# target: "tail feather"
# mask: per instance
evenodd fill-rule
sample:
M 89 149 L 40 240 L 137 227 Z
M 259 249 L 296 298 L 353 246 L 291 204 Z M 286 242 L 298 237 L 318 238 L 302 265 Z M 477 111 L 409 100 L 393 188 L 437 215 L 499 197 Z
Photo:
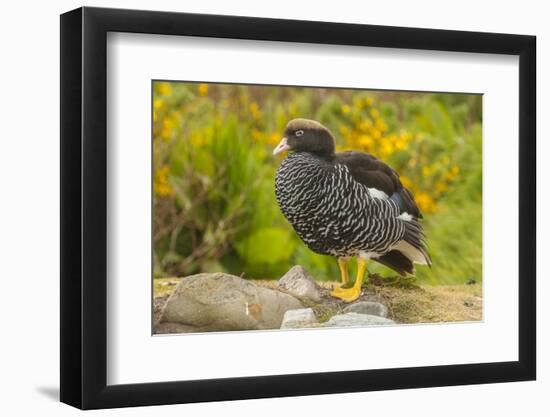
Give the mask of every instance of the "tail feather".
M 403 276 L 414 273 L 414 267 L 412 261 L 399 251 L 397 250 L 393 250 L 378 258 L 375 258 L 374 260 L 392 269 L 398 273 Z
M 405 226 L 405 233 L 403 239 L 393 249 L 398 250 L 404 255 L 413 262 L 430 266 L 432 265 L 432 261 L 427 249 L 424 232 L 420 223 L 415 220 L 404 222 Z

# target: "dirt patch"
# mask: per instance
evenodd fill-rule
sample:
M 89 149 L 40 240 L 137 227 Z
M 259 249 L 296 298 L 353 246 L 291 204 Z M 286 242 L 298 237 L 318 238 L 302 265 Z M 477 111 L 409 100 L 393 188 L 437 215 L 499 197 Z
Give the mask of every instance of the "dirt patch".
M 405 289 L 397 288 L 378 288 L 374 290 L 385 300 L 390 312 L 391 317 L 398 323 L 433 323 L 442 322 L 477 321 L 482 320 L 482 306 L 481 285 L 470 285 L 426 286 Z

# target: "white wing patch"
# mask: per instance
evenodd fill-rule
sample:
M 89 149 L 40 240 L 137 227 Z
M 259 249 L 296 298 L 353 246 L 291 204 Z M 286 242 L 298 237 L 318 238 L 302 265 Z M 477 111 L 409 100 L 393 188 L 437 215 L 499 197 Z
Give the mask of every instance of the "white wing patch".
M 385 200 L 389 198 L 389 196 L 384 192 L 375 188 L 368 188 L 368 190 L 372 197 Z
M 365 260 L 368 260 L 374 258 L 379 258 L 380 256 L 380 254 L 375 252 L 371 252 L 361 251 L 359 253 L 359 257 Z
M 409 213 L 405 212 L 404 212 L 397 217 L 397 218 L 405 221 L 409 221 L 409 222 L 414 218 Z

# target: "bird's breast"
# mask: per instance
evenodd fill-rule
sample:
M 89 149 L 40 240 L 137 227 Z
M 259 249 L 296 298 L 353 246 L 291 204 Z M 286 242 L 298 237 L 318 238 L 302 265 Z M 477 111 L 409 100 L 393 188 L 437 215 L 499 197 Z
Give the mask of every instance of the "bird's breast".
M 311 160 L 293 160 L 288 158 L 281 164 L 276 176 L 276 196 L 282 212 L 305 242 L 316 239 L 321 235 L 326 236 L 339 231 L 346 222 L 346 218 L 352 216 L 352 212 L 360 210 L 360 200 L 354 201 L 343 167 L 324 167 Z

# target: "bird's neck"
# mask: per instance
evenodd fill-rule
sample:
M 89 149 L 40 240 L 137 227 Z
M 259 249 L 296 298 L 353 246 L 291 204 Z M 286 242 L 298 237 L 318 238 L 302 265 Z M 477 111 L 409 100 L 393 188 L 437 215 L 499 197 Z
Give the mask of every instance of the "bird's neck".
M 292 154 L 297 155 L 299 155 L 303 157 L 305 157 L 309 156 L 316 159 L 318 161 L 320 161 L 326 163 L 333 163 L 335 160 L 335 153 L 323 152 L 313 152 L 307 151 L 309 152 L 296 152 Z

